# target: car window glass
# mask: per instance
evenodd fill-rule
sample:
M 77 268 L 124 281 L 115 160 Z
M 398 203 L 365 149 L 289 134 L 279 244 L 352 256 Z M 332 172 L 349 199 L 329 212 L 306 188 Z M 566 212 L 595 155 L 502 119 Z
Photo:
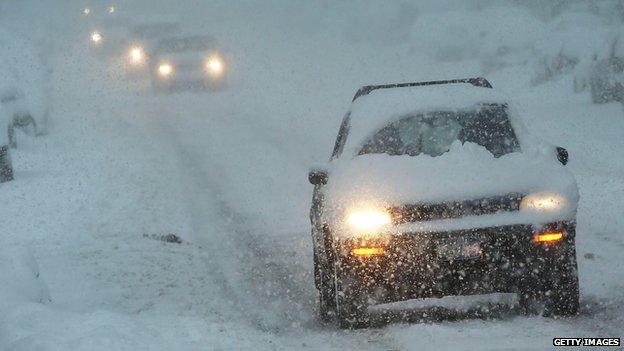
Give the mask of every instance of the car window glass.
M 424 154 L 435 157 L 446 153 L 455 141 L 475 143 L 484 147 L 496 157 L 519 150 L 519 144 L 507 115 L 506 108 L 501 105 L 485 105 L 477 109 L 462 111 L 440 111 L 408 116 L 391 123 L 380 130 L 364 144 L 359 154 L 384 153 L 391 155 L 409 155 L 413 156 Z
M 349 128 L 350 118 L 350 113 L 347 113 L 343 119 L 336 140 L 332 154 L 331 159 L 335 158 L 341 154 L 345 144 L 347 137 Z

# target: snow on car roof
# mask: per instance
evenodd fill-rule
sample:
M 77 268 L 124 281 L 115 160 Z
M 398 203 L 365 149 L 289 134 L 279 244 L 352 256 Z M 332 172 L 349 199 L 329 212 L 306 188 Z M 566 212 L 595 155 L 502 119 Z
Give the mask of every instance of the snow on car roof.
M 373 90 L 369 94 L 358 97 L 352 104 L 350 110 L 350 128 L 345 147 L 345 153 L 356 154 L 359 148 L 371 135 L 391 122 L 410 114 L 421 112 L 467 109 L 479 104 L 507 103 L 507 98 L 503 95 L 490 88 L 476 87 L 467 83 L 460 83 L 456 84 L 448 84 Z

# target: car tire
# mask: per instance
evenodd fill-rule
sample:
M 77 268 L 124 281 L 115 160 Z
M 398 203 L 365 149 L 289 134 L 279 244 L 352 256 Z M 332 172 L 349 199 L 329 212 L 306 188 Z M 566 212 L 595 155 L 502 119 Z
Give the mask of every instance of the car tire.
M 547 317 L 566 316 L 577 315 L 579 308 L 579 288 L 577 268 L 576 255 L 574 248 L 572 248 L 563 262 L 553 264 L 554 270 L 540 277 L 532 277 L 524 280 L 518 293 L 519 303 L 521 313 L 528 315 L 537 315 L 542 314 Z
M 9 147 L 8 145 L 0 146 L 0 183 L 6 182 L 10 181 L 14 179 L 13 170 L 10 154 Z
M 327 322 L 331 321 L 336 313 L 336 300 L 335 287 L 333 283 L 333 272 L 328 272 L 321 269 L 320 276 L 321 282 L 319 288 L 319 319 L 323 322 Z
M 336 319 L 338 326 L 342 329 L 351 329 L 364 327 L 367 321 L 367 299 L 361 288 L 354 279 L 350 278 L 348 273 L 340 267 L 340 263 L 334 263 L 335 298 Z
M 575 249 L 568 256 L 567 262 L 554 271 L 551 280 L 552 284 L 546 309 L 549 315 L 556 316 L 572 316 L 578 314 L 580 305 L 579 300 L 579 285 Z
M 336 305 L 335 304 L 335 289 L 333 273 L 333 267 L 321 261 L 315 251 L 314 256 L 314 266 L 315 284 L 318 291 L 318 315 L 321 322 L 330 322 L 335 314 Z

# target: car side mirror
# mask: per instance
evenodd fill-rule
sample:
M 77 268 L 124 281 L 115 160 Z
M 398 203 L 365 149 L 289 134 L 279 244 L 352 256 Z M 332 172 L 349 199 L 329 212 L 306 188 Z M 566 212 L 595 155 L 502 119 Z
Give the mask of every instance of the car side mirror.
M 562 165 L 566 165 L 568 163 L 569 157 L 568 151 L 564 148 L 562 147 L 556 147 L 557 158 Z
M 314 185 L 322 185 L 327 184 L 328 176 L 328 175 L 326 170 L 318 169 L 314 169 L 309 172 L 308 177 L 310 183 Z

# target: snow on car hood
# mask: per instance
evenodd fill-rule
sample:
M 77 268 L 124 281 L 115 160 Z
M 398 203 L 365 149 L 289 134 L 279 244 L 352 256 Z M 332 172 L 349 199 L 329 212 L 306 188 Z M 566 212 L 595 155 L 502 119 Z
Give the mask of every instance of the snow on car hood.
M 462 144 L 458 141 L 453 144 L 449 152 L 435 158 L 427 155 L 411 156 L 392 156 L 384 154 L 361 155 L 349 159 L 335 160 L 329 170 L 329 180 L 325 192 L 329 208 L 342 208 L 358 204 L 367 203 L 383 205 L 393 205 L 423 203 L 436 203 L 448 201 L 476 199 L 511 193 L 519 193 L 525 195 L 542 192 L 562 194 L 568 201 L 564 213 L 558 213 L 567 217 L 575 213 L 578 200 L 578 192 L 575 180 L 571 174 L 550 155 L 540 154 L 536 152 L 507 154 L 497 158 L 484 148 L 476 144 L 468 143 Z

